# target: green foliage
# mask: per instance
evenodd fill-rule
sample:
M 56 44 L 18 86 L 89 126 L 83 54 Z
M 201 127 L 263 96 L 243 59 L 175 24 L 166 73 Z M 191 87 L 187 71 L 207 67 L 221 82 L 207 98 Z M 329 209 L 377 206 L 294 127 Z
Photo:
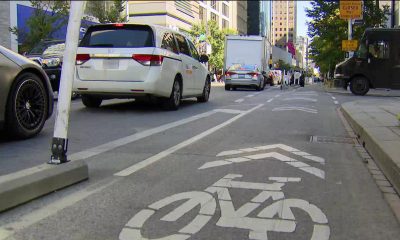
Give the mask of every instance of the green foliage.
M 206 41 L 211 45 L 212 51 L 209 57 L 209 64 L 212 68 L 221 69 L 223 68 L 224 48 L 225 36 L 229 34 L 237 34 L 235 30 L 229 29 L 220 30 L 217 25 L 216 21 L 208 21 L 206 25 L 202 23 L 193 25 L 191 30 L 189 33 L 191 37 L 195 40 L 201 35 L 206 34 Z M 196 47 L 198 47 L 198 43 L 195 41 Z
M 312 7 L 306 10 L 307 16 L 312 19 L 308 24 L 308 36 L 312 38 L 309 51 L 311 59 L 319 66 L 322 73 L 333 72 L 335 65 L 344 59 L 345 55 L 341 48 L 341 41 L 347 39 L 348 21 L 340 19 L 339 14 L 339 1 L 335 1 L 313 0 L 311 3 Z M 376 0 L 364 0 L 363 19 L 363 24 L 358 26 L 353 26 L 353 39 L 360 40 L 365 29 L 369 27 L 382 27 L 386 19 L 386 15 L 389 11 L 387 7 L 383 9 L 383 10 L 376 6 Z
M 60 0 L 56 1 L 45 1 L 31 0 L 30 2 L 33 8 L 35 8 L 33 15 L 27 20 L 26 24 L 30 32 L 27 32 L 17 28 L 16 26 L 9 28 L 10 32 L 17 36 L 18 40 L 22 41 L 22 46 L 19 48 L 20 52 L 30 51 L 36 44 L 42 40 L 51 38 L 52 34 L 66 24 L 68 20 L 69 6 L 69 1 Z
M 126 22 L 126 18 L 121 14 L 125 11 L 124 3 L 126 2 L 122 0 L 115 0 L 111 2 L 113 2 L 113 6 L 110 8 L 105 6 L 105 1 L 92 1 L 88 2 L 86 9 L 88 13 L 94 17 L 96 17 L 100 23 L 109 23 L 122 22 Z

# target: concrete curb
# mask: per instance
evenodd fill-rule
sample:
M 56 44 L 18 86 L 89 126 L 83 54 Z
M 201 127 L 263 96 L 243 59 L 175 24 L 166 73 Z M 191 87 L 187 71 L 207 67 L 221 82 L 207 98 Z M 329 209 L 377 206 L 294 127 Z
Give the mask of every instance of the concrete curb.
M 0 177 L 0 212 L 1 212 L 44 195 L 84 180 L 88 179 L 88 167 L 85 161 L 81 160 L 77 160 L 59 165 L 55 165 L 43 164 L 35 167 L 11 174 L 5 175 Z
M 348 104 L 352 103 L 347 103 L 342 105 L 341 110 L 347 120 L 350 124 L 365 148 L 368 152 L 373 158 L 389 180 L 399 194 L 400 192 L 400 166 L 396 162 L 395 158 L 400 156 L 396 156 L 390 153 L 388 145 L 378 139 L 378 137 L 374 135 L 373 131 L 369 131 L 369 128 L 364 127 L 358 122 L 354 119 L 348 108 Z

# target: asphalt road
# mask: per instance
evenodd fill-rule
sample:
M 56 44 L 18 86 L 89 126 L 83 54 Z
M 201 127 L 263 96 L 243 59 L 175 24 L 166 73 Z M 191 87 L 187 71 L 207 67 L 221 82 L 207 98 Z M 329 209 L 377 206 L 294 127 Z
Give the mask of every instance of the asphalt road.
M 352 144 L 345 141 L 348 136 L 337 110 L 341 103 L 361 98 L 344 94 L 327 94 L 317 85 L 281 91 L 277 88 L 270 88 L 260 92 L 246 90 L 226 91 L 221 87 L 213 87 L 210 102 L 201 105 L 192 100 L 185 100 L 181 109 L 176 112 L 165 112 L 155 105 L 128 101 L 107 101 L 98 109 L 85 109 L 79 100 L 72 103 L 69 139 L 69 157 L 73 159 L 85 158 L 89 165 L 90 180 L 51 194 L 1 214 L 0 219 L 0 239 L 69 239 L 172 239 L 238 239 L 327 239 L 394 240 L 400 236 L 399 224 Z M 44 131 L 36 138 L 20 142 L 0 141 L 0 175 L 46 162 L 50 155 L 49 149 L 54 119 L 46 123 Z M 325 137 L 326 142 L 310 142 L 312 136 Z M 340 143 L 329 142 L 329 137 L 337 137 Z

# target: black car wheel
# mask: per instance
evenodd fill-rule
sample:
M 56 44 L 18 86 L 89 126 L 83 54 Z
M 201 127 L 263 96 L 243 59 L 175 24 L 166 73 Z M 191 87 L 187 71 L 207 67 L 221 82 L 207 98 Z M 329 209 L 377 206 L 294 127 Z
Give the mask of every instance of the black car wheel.
M 38 76 L 32 73 L 27 72 L 20 75 L 16 80 L 14 85 L 11 90 L 6 112 L 6 128 L 11 137 L 22 139 L 32 137 L 39 133 L 43 127 L 47 117 L 48 107 L 48 99 L 47 92 L 42 82 Z
M 178 110 L 180 104 L 181 98 L 181 86 L 178 80 L 175 80 L 173 84 L 173 85 L 170 97 L 164 100 L 163 103 L 163 108 L 167 110 Z
M 211 84 L 208 78 L 207 78 L 205 82 L 205 84 L 203 90 L 202 96 L 198 97 L 197 98 L 198 102 L 207 102 L 209 98 L 211 88 Z
M 350 89 L 353 94 L 358 95 L 365 95 L 369 90 L 369 84 L 368 80 L 364 77 L 356 77 L 352 79 L 350 83 Z
M 226 91 L 230 91 L 231 89 L 232 88 L 228 85 L 225 85 L 225 89 Z
M 101 98 L 88 95 L 83 95 L 81 96 L 82 102 L 86 107 L 91 108 L 97 108 L 101 105 L 102 101 L 102 99 Z

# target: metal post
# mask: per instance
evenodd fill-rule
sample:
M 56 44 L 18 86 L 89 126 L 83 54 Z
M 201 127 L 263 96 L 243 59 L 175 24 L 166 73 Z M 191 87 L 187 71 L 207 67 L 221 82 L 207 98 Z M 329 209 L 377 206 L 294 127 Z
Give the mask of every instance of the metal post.
M 348 40 L 352 40 L 352 19 L 349 19 L 348 22 Z M 350 59 L 353 55 L 353 52 L 351 51 L 349 51 L 349 57 Z
M 66 39 L 66 44 L 62 69 L 61 73 L 59 94 L 58 98 L 56 118 L 51 148 L 52 154 L 50 161 L 47 163 L 54 164 L 58 164 L 67 162 L 67 155 L 66 157 L 68 142 L 67 134 L 72 90 L 72 89 L 75 66 L 75 59 L 79 37 L 80 26 L 85 4 L 85 1 L 70 1 L 70 13 L 68 23 Z

